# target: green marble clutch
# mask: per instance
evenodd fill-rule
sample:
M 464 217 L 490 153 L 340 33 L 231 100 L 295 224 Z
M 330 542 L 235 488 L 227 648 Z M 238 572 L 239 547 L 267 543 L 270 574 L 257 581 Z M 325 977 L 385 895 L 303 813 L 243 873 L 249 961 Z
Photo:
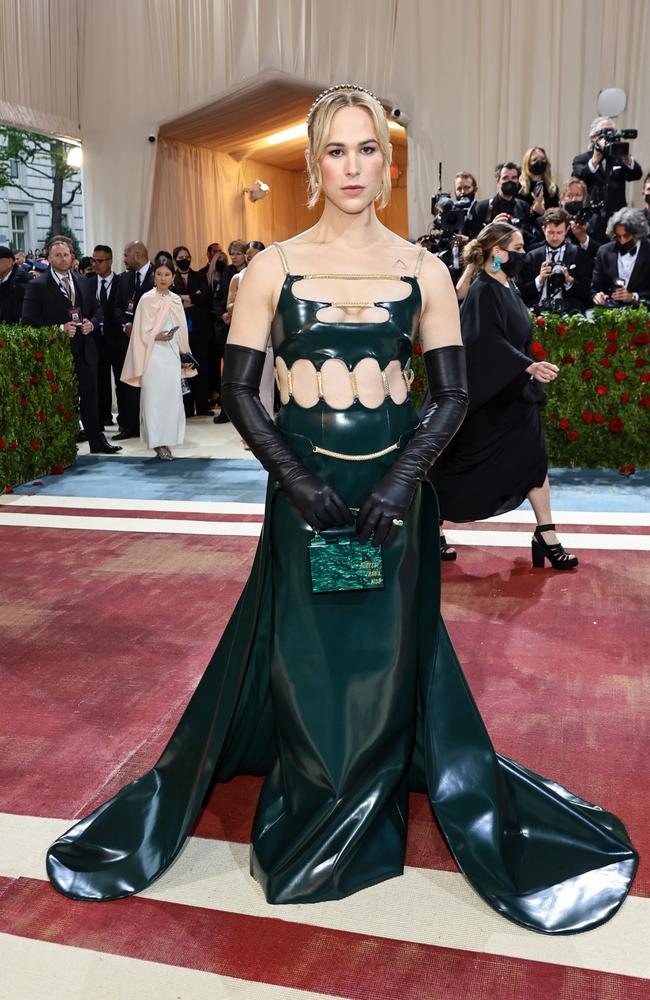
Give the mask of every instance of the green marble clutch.
M 362 544 L 355 538 L 343 536 L 330 540 L 318 535 L 308 545 L 312 593 L 326 593 L 358 590 L 381 589 L 384 585 L 382 547 L 373 547 L 370 542 Z

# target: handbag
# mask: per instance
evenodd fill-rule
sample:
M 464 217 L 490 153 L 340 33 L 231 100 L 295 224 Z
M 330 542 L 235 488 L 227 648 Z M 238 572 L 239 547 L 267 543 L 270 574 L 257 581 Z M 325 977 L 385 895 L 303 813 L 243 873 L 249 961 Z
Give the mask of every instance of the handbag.
M 198 371 L 199 365 L 197 361 L 194 357 L 191 352 L 180 352 L 180 358 L 181 366 L 186 365 L 190 365 Z
M 382 547 L 375 547 L 370 542 L 362 543 L 357 539 L 355 526 L 345 529 L 329 529 L 334 538 L 318 533 L 309 541 L 308 550 L 311 585 L 311 590 L 314 594 L 364 590 L 383 589 L 384 585 L 383 558 Z

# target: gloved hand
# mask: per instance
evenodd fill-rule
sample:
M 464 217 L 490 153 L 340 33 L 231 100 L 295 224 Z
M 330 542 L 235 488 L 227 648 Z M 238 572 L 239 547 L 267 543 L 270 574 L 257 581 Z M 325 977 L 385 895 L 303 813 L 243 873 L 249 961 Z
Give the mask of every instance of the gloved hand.
M 222 377 L 222 401 L 228 417 L 256 456 L 278 483 L 309 525 L 320 531 L 336 526 L 352 523 L 353 517 L 346 503 L 331 486 L 303 466 L 263 407 L 259 397 L 259 388 L 266 352 L 227 343 L 224 353 L 224 367 Z
M 423 354 L 429 387 L 430 402 L 419 426 L 402 453 L 382 479 L 373 486 L 357 517 L 358 540 L 365 543 L 372 537 L 372 545 L 390 544 L 401 528 L 393 522 L 404 519 L 413 501 L 419 481 L 425 478 L 428 470 L 459 428 L 467 410 L 468 400 L 464 346 L 450 346 L 429 350 Z

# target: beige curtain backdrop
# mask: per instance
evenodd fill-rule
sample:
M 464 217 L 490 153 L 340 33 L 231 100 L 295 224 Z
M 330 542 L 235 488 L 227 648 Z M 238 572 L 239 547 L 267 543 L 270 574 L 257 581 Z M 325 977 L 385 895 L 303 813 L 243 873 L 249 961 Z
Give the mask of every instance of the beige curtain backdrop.
M 409 230 L 414 237 L 428 226 L 430 194 L 437 187 L 437 163 L 442 160 L 445 188 L 459 167 L 474 171 L 486 196 L 493 191 L 492 167 L 499 158 L 518 158 L 534 142 L 545 146 L 561 181 L 567 177 L 573 155 L 586 149 L 586 134 L 601 87 L 617 85 L 628 91 L 628 110 L 619 121 L 622 126 L 639 126 L 642 135 L 632 148 L 645 169 L 650 167 L 650 128 L 646 111 L 650 89 L 650 3 L 646 0 L 547 0 L 543 5 L 523 0 L 347 0 L 110 0 L 2 0 L 0 7 L 0 119 L 48 131 L 81 135 L 84 147 L 84 184 L 88 245 L 99 239 L 120 246 L 125 239 L 161 233 L 161 223 L 151 210 L 157 146 L 146 140 L 164 122 L 207 104 L 261 74 L 274 73 L 322 87 L 349 79 L 364 84 L 409 115 L 408 202 Z M 197 191 L 208 197 L 205 180 L 177 185 L 173 198 L 188 197 L 184 226 L 199 240 L 212 226 L 189 218 L 207 210 Z M 638 184 L 629 194 L 639 202 Z M 258 206 L 273 214 L 272 202 Z M 164 210 L 156 195 L 155 214 Z

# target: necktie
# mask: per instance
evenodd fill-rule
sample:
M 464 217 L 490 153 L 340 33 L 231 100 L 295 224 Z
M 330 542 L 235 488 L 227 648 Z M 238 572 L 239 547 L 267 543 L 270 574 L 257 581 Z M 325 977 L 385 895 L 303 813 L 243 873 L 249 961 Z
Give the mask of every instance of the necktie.
M 106 287 L 106 280 L 102 278 L 99 300 L 101 305 L 104 310 L 107 305 L 108 299 Z
M 135 277 L 134 294 L 138 294 L 137 293 L 140 287 L 141 281 L 141 276 L 139 271 L 135 271 Z
M 60 276 L 63 284 L 65 292 L 68 298 L 72 300 L 72 295 L 71 284 L 70 279 L 68 275 Z

